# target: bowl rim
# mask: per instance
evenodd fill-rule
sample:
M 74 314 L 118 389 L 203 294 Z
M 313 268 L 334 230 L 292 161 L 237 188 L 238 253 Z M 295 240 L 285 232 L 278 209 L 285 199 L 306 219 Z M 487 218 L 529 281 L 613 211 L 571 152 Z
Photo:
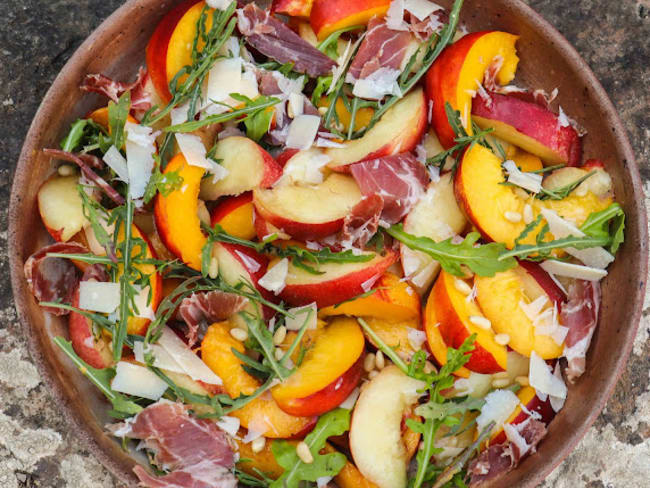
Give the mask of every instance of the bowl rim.
M 10 195 L 8 235 L 7 240 L 12 290 L 18 317 L 22 328 L 27 337 L 29 352 L 51 394 L 62 411 L 64 417 L 84 446 L 114 475 L 123 482 L 130 483 L 134 481 L 133 474 L 99 445 L 90 427 L 75 412 L 54 374 L 50 369 L 31 324 L 27 302 L 30 294 L 24 279 L 22 254 L 18 246 L 18 229 L 22 200 L 18 190 L 27 178 L 36 146 L 37 137 L 47 122 L 46 114 L 55 110 L 54 104 L 58 93 L 76 77 L 74 66 L 92 57 L 92 46 L 102 41 L 110 27 L 127 21 L 142 5 L 142 0 L 127 0 L 95 29 L 76 50 L 63 67 L 46 93 L 33 118 L 25 138 L 15 171 Z M 607 121 L 615 132 L 615 138 L 625 163 L 623 171 L 628 173 L 631 179 L 633 201 L 628 202 L 628 206 L 633 207 L 642 222 L 635 236 L 626 236 L 628 240 L 637 239 L 639 244 L 637 269 L 642 283 L 635 289 L 633 319 L 627 326 L 624 336 L 624 348 L 618 356 L 615 372 L 609 376 L 596 407 L 589 410 L 586 421 L 564 445 L 560 446 L 551 460 L 525 480 L 521 486 L 532 487 L 539 483 L 568 456 L 582 439 L 605 407 L 627 364 L 639 326 L 644 300 L 648 266 L 647 217 L 641 177 L 628 136 L 618 113 L 608 95 L 589 66 L 570 42 L 553 26 L 531 7 L 520 0 L 503 0 L 514 12 L 527 18 L 537 30 L 542 30 L 556 45 L 573 66 L 580 70 L 593 91 L 593 97 L 599 101 Z M 158 2 L 160 7 L 168 9 L 181 0 L 144 0 L 150 4 Z

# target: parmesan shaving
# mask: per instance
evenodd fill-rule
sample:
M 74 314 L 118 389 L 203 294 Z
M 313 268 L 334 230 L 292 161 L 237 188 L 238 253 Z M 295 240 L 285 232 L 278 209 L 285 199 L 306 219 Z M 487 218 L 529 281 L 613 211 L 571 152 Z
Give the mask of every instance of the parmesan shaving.
M 558 397 L 549 394 L 549 398 L 551 406 L 556 413 L 560 411 L 563 407 L 566 400 L 566 398 Z M 563 382 L 561 370 L 560 363 L 559 361 L 555 364 L 554 375 L 558 380 Z
M 127 162 L 120 152 L 115 146 L 111 145 L 107 152 L 103 155 L 103 160 L 117 175 L 120 180 L 126 183 L 130 182 L 129 181 Z
M 159 340 L 158 344 L 168 352 L 171 357 L 175 360 L 188 376 L 197 381 L 202 381 L 209 384 L 218 385 L 222 385 L 222 380 L 191 350 L 170 328 L 165 327 Z
M 555 260 L 547 260 L 539 265 L 548 273 L 551 273 L 555 275 L 590 281 L 598 281 L 605 277 L 608 274 L 606 270 Z
M 213 181 L 214 183 L 226 177 L 229 173 L 227 169 L 214 161 L 206 157 L 206 150 L 204 144 L 198 136 L 192 134 L 176 133 L 175 137 L 181 152 L 189 165 L 203 168 L 209 173 L 213 175 Z
M 304 113 L 304 95 L 297 93 L 290 93 L 289 95 L 287 112 L 290 118 L 294 118 Z
M 353 409 L 360 394 L 360 390 L 357 386 L 350 394 L 339 406 L 341 408 L 348 409 L 346 410 L 351 410 Z
M 552 373 L 551 369 L 542 358 L 533 351 L 530 357 L 530 362 L 529 381 L 530 385 L 543 394 L 553 396 L 558 398 L 565 399 L 567 394 L 567 388 L 563 380 Z
M 162 370 L 183 374 L 185 374 L 184 370 L 162 346 L 155 344 L 149 344 L 146 352 L 153 357 L 153 366 Z M 142 364 L 146 364 L 144 341 L 135 341 L 134 344 L 133 350 L 136 361 Z
M 543 175 L 533 173 L 523 172 L 519 169 L 514 161 L 510 160 L 507 160 L 502 164 L 508 174 L 508 182 L 525 189 L 534 193 L 538 193 L 541 191 Z
M 397 80 L 401 73 L 398 70 L 385 67 L 381 67 L 365 78 L 357 80 L 354 84 L 353 95 L 357 97 L 372 100 L 380 100 L 387 95 L 395 95 L 401 98 L 402 94 Z
M 288 267 L 289 263 L 287 258 L 284 258 L 268 269 L 262 278 L 258 282 L 259 285 L 265 289 L 272 292 L 277 295 L 283 290 L 286 284 L 286 279 L 288 272 Z
M 404 9 L 411 13 L 421 21 L 427 18 L 430 14 L 434 12 L 442 9 L 442 7 L 428 0 L 404 0 Z
M 155 140 L 157 134 L 153 132 L 151 127 L 144 126 L 137 124 L 131 123 L 127 121 L 125 125 L 126 137 L 125 145 L 126 149 L 129 190 L 131 198 L 136 199 L 141 198 L 144 194 L 152 172 L 154 164 L 154 155 L 156 151 Z
M 240 426 L 240 419 L 235 417 L 227 416 L 222 416 L 216 421 L 216 425 L 222 430 L 228 434 L 232 437 L 236 437 Z
M 160 399 L 168 387 L 167 383 L 161 379 L 154 373 L 145 367 L 124 361 L 119 361 L 115 368 L 116 373 L 111 382 L 111 387 L 114 391 L 152 400 L 156 401 Z
M 424 331 L 407 327 L 408 333 L 407 335 L 409 343 L 414 350 L 417 351 L 422 349 L 422 345 L 427 341 L 426 333 Z
M 477 426 L 479 432 L 483 432 L 489 423 L 495 422 L 495 426 L 493 432 L 501 428 L 513 412 L 520 402 L 517 396 L 510 390 L 495 390 L 485 396 L 485 403 L 481 410 L 481 414 L 476 419 Z
M 386 15 L 386 23 L 389 29 L 403 31 L 408 30 L 408 25 L 404 21 L 404 0 L 392 0 L 389 8 Z
M 321 121 L 320 116 L 302 114 L 294 118 L 289 127 L 286 144 L 287 148 L 293 148 L 305 150 L 311 147 L 316 137 Z
M 104 313 L 110 313 L 116 310 L 120 303 L 121 296 L 119 283 L 90 281 L 81 281 L 79 284 L 79 300 L 78 307 L 83 310 Z
M 308 305 L 289 309 L 288 312 L 294 317 L 286 317 L 285 324 L 286 329 L 290 331 L 296 331 L 301 329 L 307 319 L 307 330 L 315 330 L 317 327 L 317 306 L 315 302 Z

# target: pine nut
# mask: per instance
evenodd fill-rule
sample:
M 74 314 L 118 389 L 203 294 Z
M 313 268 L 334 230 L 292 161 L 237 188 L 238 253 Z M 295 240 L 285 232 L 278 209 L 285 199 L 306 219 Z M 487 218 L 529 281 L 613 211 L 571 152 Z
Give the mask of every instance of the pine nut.
M 377 351 L 376 355 L 375 356 L 375 366 L 377 370 L 382 370 L 385 366 L 385 359 L 383 354 L 382 351 Z
M 504 372 L 498 372 L 494 374 L 493 373 L 493 378 L 496 379 L 504 379 L 509 377 L 509 375 L 507 371 L 502 371 Z
M 469 319 L 470 322 L 475 325 L 482 329 L 487 330 L 491 329 L 491 321 L 488 319 L 484 317 L 480 316 L 470 316 Z
M 368 373 L 368 378 L 372 380 L 373 379 L 377 376 L 378 376 L 379 372 L 376 370 L 372 370 L 372 371 Z
M 524 376 L 519 376 L 515 378 L 515 381 L 522 386 L 527 386 L 529 385 L 529 381 L 528 377 Z
M 523 214 L 524 223 L 528 225 L 529 224 L 534 220 L 533 212 L 532 208 L 530 204 L 526 204 L 524 207 Z
M 460 279 L 455 279 L 454 284 L 455 288 L 460 292 L 466 296 L 470 295 L 472 291 L 472 288 L 464 281 Z
M 276 360 L 280 361 L 283 357 L 285 353 L 284 352 L 281 348 L 276 348 L 274 353 Z
M 199 199 L 198 201 L 197 214 L 201 222 L 209 226 L 211 218 L 210 219 L 210 214 L 203 200 Z
M 375 355 L 372 353 L 368 353 L 365 357 L 363 366 L 365 371 L 367 372 L 371 372 L 375 367 Z
M 285 326 L 283 325 L 278 328 L 275 332 L 273 336 L 273 344 L 277 346 L 283 343 L 285 339 L 287 334 L 287 330 Z
M 258 453 L 264 449 L 266 442 L 266 437 L 265 439 L 264 435 L 253 440 L 251 444 L 251 448 L 254 453 Z
M 311 464 L 314 460 L 313 456 L 310 450 L 308 445 L 302 440 L 296 447 L 296 453 L 301 460 L 307 464 Z
M 500 345 L 504 346 L 508 344 L 510 341 L 510 336 L 507 334 L 496 334 L 494 338 L 495 342 Z
M 59 175 L 64 177 L 73 175 L 75 172 L 74 168 L 70 165 L 64 164 L 60 166 L 59 166 L 57 170 L 57 171 Z
M 491 385 L 495 388 L 502 388 L 507 387 L 510 383 L 511 382 L 507 379 L 498 379 L 493 381 L 492 381 Z
M 233 338 L 241 342 L 245 342 L 248 337 L 248 333 L 244 330 L 239 328 L 232 328 L 231 330 L 230 328 L 230 333 Z
M 218 262 L 217 258 L 213 257 L 211 257 L 208 270 L 208 274 L 211 279 L 216 279 L 218 276 L 219 269 Z
M 509 221 L 509 222 L 516 223 L 520 222 L 522 220 L 522 216 L 519 212 L 506 211 L 504 214 L 505 219 Z

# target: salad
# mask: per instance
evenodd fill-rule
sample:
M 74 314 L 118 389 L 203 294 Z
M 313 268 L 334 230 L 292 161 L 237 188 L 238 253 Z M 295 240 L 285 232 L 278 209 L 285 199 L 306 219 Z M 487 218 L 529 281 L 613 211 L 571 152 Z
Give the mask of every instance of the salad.
M 143 450 L 149 463 L 133 469 L 142 486 L 196 488 L 247 486 L 279 488 L 318 486 L 400 488 L 477 486 L 511 470 L 539 444 L 574 383 L 587 368 L 586 354 L 599 319 L 600 284 L 624 239 L 625 212 L 616 204 L 606 163 L 582 154 L 583 129 L 554 100 L 560 93 L 516 86 L 517 34 L 495 31 L 467 32 L 460 21 L 462 0 L 448 10 L 428 0 L 275 0 L 269 9 L 222 0 L 180 2 L 160 21 L 146 47 L 146 64 L 129 84 L 98 74 L 88 74 L 79 89 L 102 95 L 98 108 L 70 125 L 59 147 L 42 149 L 52 160 L 52 172 L 36 195 L 43 224 L 55 241 L 26 259 L 25 277 L 35 298 L 47 313 L 68 317 L 69 335 L 51 339 L 98 389 L 115 421 L 105 428 L 126 449 Z

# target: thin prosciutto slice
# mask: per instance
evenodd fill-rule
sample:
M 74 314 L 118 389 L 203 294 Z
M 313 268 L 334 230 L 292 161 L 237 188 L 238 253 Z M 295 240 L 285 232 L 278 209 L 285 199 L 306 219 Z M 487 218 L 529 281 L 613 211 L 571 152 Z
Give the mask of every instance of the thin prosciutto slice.
M 598 320 L 601 297 L 601 291 L 599 282 L 577 280 L 568 288 L 568 302 L 562 305 L 560 316 L 561 323 L 569 329 L 565 342 L 564 355 L 567 359 L 568 365 L 565 371 L 568 380 L 572 383 L 584 373 L 586 364 L 586 354 L 589 348 Z
M 383 210 L 380 218 L 388 224 L 398 223 L 407 214 L 425 192 L 425 187 L 428 182 L 428 176 L 425 167 L 410 152 L 365 161 L 350 165 L 350 170 L 361 190 L 363 196 L 379 195 L 383 200 Z
M 340 240 L 344 247 L 354 247 L 363 248 L 378 230 L 379 221 L 384 205 L 383 198 L 377 194 L 366 196 L 353 207 L 350 214 L 345 217 Z
M 237 11 L 239 31 L 250 45 L 262 54 L 281 63 L 294 62 L 293 70 L 299 73 L 306 73 L 311 77 L 315 77 L 330 74 L 336 65 L 335 61 L 330 58 L 311 45 L 290 29 L 286 24 L 272 16 L 269 11 L 262 10 L 252 3 Z
M 237 295 L 216 290 L 206 292 L 202 292 L 194 293 L 190 296 L 183 299 L 179 308 L 179 314 L 188 326 L 187 338 L 189 347 L 193 347 L 210 324 L 227 319 L 234 314 L 242 310 L 247 302 L 247 298 Z
M 237 481 L 232 471 L 234 464 L 234 455 L 225 433 L 219 429 L 213 421 L 197 418 L 190 415 L 182 404 L 160 400 L 124 423 L 111 425 L 107 428 L 116 436 L 142 440 L 146 448 L 154 451 L 154 462 L 170 473 L 160 476 L 154 476 L 139 465 L 133 469 L 143 486 L 151 488 L 233 488 L 237 486 Z
M 38 302 L 53 302 L 57 301 L 66 304 L 71 304 L 79 282 L 79 276 L 73 263 L 68 259 L 48 256 L 49 253 L 80 254 L 89 252 L 83 245 L 72 242 L 66 243 L 57 243 L 44 247 L 29 257 L 24 264 L 24 274 L 30 290 Z M 47 311 L 56 315 L 67 315 L 70 311 L 59 308 L 43 307 Z
M 145 89 L 145 85 L 148 77 L 146 69 L 140 68 L 137 78 L 133 83 L 125 83 L 113 80 L 101 74 L 87 74 L 79 88 L 83 91 L 100 93 L 116 103 L 123 93 L 130 91 L 131 105 L 131 110 L 140 111 L 146 111 L 151 108 L 152 102 L 149 94 Z
M 412 38 L 411 34 L 407 31 L 398 31 L 389 29 L 385 21 L 376 17 L 370 20 L 366 34 L 348 71 L 348 80 L 353 81 L 366 78 L 381 68 L 386 68 L 398 70 L 402 64 Z

